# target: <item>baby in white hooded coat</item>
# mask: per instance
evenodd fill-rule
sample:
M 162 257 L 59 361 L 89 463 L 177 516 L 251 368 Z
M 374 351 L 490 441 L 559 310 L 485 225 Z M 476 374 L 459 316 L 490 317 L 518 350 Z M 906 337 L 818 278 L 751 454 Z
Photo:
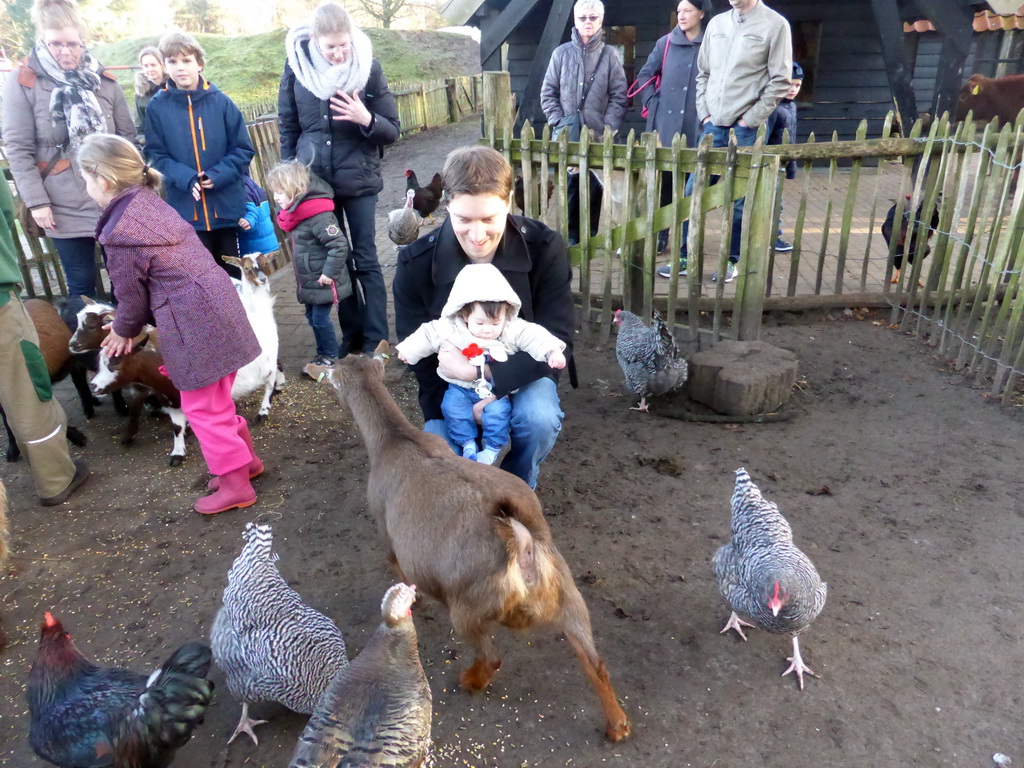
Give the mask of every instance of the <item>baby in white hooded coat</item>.
M 456 278 L 440 319 L 425 323 L 395 347 L 398 358 L 411 365 L 439 351 L 444 343 L 451 343 L 463 352 L 469 362 L 477 367 L 480 375 L 474 380 L 453 379 L 438 372 L 450 385 L 441 405 L 450 438 L 461 447 L 464 457 L 491 464 L 508 441 L 511 407 L 507 397 L 496 399 L 484 374 L 488 360 L 505 361 L 509 355 L 522 351 L 556 369 L 565 368 L 564 343 L 543 327 L 517 317 L 522 302 L 501 273 L 493 264 L 472 264 L 463 268 Z M 479 452 L 476 439 L 478 430 L 473 415 L 473 404 L 485 402 L 482 417 L 484 447 Z

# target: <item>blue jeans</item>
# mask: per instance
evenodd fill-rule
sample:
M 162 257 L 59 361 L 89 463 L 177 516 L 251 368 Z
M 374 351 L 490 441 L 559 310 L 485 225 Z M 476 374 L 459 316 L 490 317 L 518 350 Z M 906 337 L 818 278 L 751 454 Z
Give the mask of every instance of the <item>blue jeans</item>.
M 520 388 L 517 392 L 509 395 L 512 410 L 510 427 L 511 447 L 501 463 L 502 469 L 521 478 L 532 488 L 536 488 L 540 465 L 553 447 L 559 433 L 564 415 L 561 410 L 555 382 L 548 378 L 542 378 Z M 424 431 L 444 437 L 452 444 L 443 419 L 428 420 L 424 426 Z M 461 455 L 461 446 L 452 445 L 453 449 Z
M 328 357 L 332 359 L 337 358 L 339 349 L 337 337 L 331 318 L 331 311 L 334 304 L 305 304 L 305 316 L 313 332 L 316 344 L 316 353 L 318 357 Z
M 450 383 L 442 401 L 442 408 L 449 441 L 461 447 L 471 442 L 475 444 L 480 431 L 473 415 L 473 406 L 482 398 L 472 389 Z M 490 403 L 484 408 L 481 421 L 483 446 L 499 452 L 509 440 L 510 431 L 511 404 L 507 396 Z
M 714 148 L 727 147 L 730 129 L 736 132 L 737 146 L 752 146 L 756 142 L 757 128 L 745 128 L 737 124 L 729 126 L 716 126 L 709 120 L 703 124 L 703 133 L 712 135 Z M 730 246 L 730 261 L 734 263 L 738 262 L 740 251 L 743 213 L 745 202 L 745 198 L 736 199 L 733 209 L 733 219 Z M 680 258 L 687 258 L 686 244 L 688 233 L 688 220 L 683 223 L 683 241 L 680 252 Z M 691 196 L 693 185 L 693 175 L 687 181 L 685 192 L 686 196 Z M 710 184 L 715 184 L 720 178 L 716 175 L 711 175 Z
M 375 216 L 378 196 L 374 194 L 360 197 L 334 197 L 335 215 L 348 236 L 351 248 L 348 263 L 353 291 L 351 297 L 339 300 L 338 317 L 342 335 L 341 351 L 345 354 L 363 352 L 372 353 L 380 341 L 389 338 L 387 315 L 387 294 L 376 250 L 376 231 Z
M 84 307 L 83 296 L 98 300 L 95 260 L 96 239 L 90 237 L 76 237 L 72 238 L 54 238 L 53 241 L 62 265 L 68 292 L 68 296 L 63 313 L 65 322 L 77 326 L 75 315 Z

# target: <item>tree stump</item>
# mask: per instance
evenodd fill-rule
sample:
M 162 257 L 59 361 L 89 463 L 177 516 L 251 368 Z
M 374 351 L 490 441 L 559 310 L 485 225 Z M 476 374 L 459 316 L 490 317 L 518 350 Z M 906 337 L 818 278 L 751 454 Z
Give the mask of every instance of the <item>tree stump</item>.
M 798 363 L 795 353 L 762 342 L 723 341 L 709 349 L 696 353 L 689 359 L 688 393 L 690 398 L 722 414 L 731 415 L 753 415 L 776 410 L 789 401 L 796 378 Z

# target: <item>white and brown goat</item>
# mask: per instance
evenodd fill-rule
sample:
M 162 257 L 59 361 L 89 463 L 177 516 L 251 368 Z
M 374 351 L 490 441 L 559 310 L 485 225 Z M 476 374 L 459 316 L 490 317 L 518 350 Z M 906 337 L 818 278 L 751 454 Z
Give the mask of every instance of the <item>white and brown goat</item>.
M 225 261 L 240 268 L 242 275 L 241 280 L 237 280 L 239 295 L 251 326 L 261 346 L 261 355 L 238 371 L 232 389 L 232 397 L 236 400 L 262 387 L 263 397 L 255 421 L 260 422 L 269 416 L 273 397 L 284 385 L 285 377 L 278 360 L 279 338 L 274 312 L 275 299 L 270 290 L 269 280 L 266 273 L 267 263 L 266 255 L 250 254 L 239 258 L 225 257 Z
M 94 393 L 103 394 L 123 391 L 128 393 L 129 419 L 121 438 L 122 445 L 130 445 L 137 434 L 142 410 L 148 399 L 155 398 L 163 412 L 169 416 L 172 422 L 173 444 L 170 456 L 170 466 L 179 466 L 184 462 L 187 420 L 181 407 L 180 394 L 167 375 L 161 372 L 163 358 L 149 336 L 155 336 L 153 327 L 147 326 L 135 340 L 136 346 L 128 355 L 111 358 L 101 352 L 99 356 L 99 369 L 89 385 Z M 79 353 L 100 349 L 100 345 L 109 332 L 103 327 L 111 324 L 116 316 L 116 308 L 85 298 L 86 305 L 77 315 L 78 326 L 68 345 L 72 352 Z
M 369 456 L 368 505 L 376 520 L 389 558 L 400 579 L 447 605 L 455 631 L 473 646 L 476 659 L 460 676 L 461 687 L 473 691 L 485 689 L 502 663 L 493 636 L 498 624 L 517 630 L 549 624 L 563 631 L 604 708 L 606 738 L 616 742 L 630 735 L 630 722 L 617 701 L 604 661 L 599 656 L 593 640 L 589 612 L 566 563 L 556 547 L 536 494 L 519 478 L 497 468 L 461 458 L 454 453 L 444 439 L 417 429 L 403 414 L 385 386 L 381 353 L 388 345 L 382 341 L 376 357 L 349 356 L 331 368 L 309 365 L 306 370 L 314 379 L 330 381 L 341 404 L 350 411 L 363 436 Z

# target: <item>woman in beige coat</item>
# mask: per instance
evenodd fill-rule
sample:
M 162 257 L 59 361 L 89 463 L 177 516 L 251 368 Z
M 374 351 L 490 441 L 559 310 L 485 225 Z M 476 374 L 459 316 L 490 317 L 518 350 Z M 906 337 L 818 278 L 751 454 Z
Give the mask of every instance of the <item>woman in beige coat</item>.
M 88 195 L 75 155 L 82 138 L 93 133 L 116 133 L 134 142 L 135 128 L 124 94 L 114 76 L 97 63 L 85 46 L 83 27 L 75 0 L 36 0 L 31 10 L 38 37 L 36 45 L 18 69 L 7 77 L 3 113 L 3 134 L 13 178 L 20 195 L 36 223 L 52 238 L 64 269 L 68 295 L 63 317 L 70 324 L 82 304 L 81 296 L 95 296 L 97 291 L 95 263 L 95 229 L 100 210 Z

